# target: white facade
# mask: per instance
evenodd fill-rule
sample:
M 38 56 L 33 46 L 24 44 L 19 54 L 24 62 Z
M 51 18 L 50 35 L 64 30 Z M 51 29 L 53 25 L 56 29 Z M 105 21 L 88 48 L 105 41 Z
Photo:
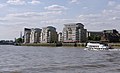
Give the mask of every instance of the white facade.
M 41 29 L 37 28 L 25 28 L 24 31 L 24 43 L 40 43 L 41 33 Z
M 30 43 L 40 43 L 41 39 L 40 41 L 41 35 L 41 29 L 37 28 L 32 28 L 31 31 L 30 39 Z
M 65 27 L 63 29 L 63 42 L 86 42 L 86 34 L 87 30 L 85 28 L 84 30 L 84 25 L 80 23 L 75 23 L 71 24 L 65 24 Z
M 45 27 L 42 29 L 41 36 L 41 43 L 53 43 L 57 42 L 57 35 L 56 28 L 51 26 L 47 26 L 49 27 Z

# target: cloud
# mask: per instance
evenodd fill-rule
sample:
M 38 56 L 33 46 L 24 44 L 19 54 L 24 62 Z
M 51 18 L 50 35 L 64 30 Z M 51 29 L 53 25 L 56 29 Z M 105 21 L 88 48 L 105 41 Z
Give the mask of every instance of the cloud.
M 46 27 L 46 26 L 51 25 L 53 20 L 60 16 L 63 13 L 61 11 L 47 11 L 47 12 L 24 12 L 24 13 L 13 13 L 13 14 L 9 14 L 4 17 L 0 17 L 0 25 L 2 26 L 0 28 L 1 33 L 5 33 L 5 35 L 10 35 L 10 36 L 7 37 L 4 37 L 4 35 L 0 36 L 1 39 L 3 37 L 3 38 L 13 38 L 14 39 L 15 37 L 19 37 L 19 32 L 23 30 L 23 28 L 28 27 L 28 28 L 42 28 L 42 27 Z M 49 24 L 48 22 L 50 22 Z M 9 29 L 10 31 L 8 31 Z M 13 35 L 12 33 L 14 33 Z M 10 35 L 11 33 L 12 35 Z M 56 24 L 55 24 L 56 25 Z M 7 31 L 7 32 L 6 32 Z
M 50 25 L 53 26 L 57 27 L 57 30 L 61 31 L 64 23 L 69 23 L 74 21 L 74 19 L 69 19 L 61 18 L 60 20 L 59 16 L 63 14 L 62 13 L 61 11 L 49 11 L 45 12 L 29 12 L 19 13 L 9 14 L 4 17 L 5 18 L 1 17 L 0 20 L 0 22 L 2 29 L 0 29 L 1 30 L 3 31 L 1 32 L 6 34 L 0 36 L 0 38 L 11 38 L 9 39 L 13 38 L 14 39 L 15 37 L 19 37 L 19 32 L 23 30 L 23 28 L 27 27 L 28 28 L 40 28 L 45 27 Z M 11 36 L 6 37 L 2 37 L 7 35 L 9 35 Z M 11 33 L 12 35 L 10 35 Z M 11 31 L 8 31 L 9 30 Z M 13 33 L 15 34 L 12 34 Z
M 108 4 L 108 6 L 113 6 L 117 3 L 114 1 L 109 1 Z
M 53 16 L 57 15 L 61 15 L 63 13 L 60 11 L 49 11 L 47 12 L 30 12 L 20 13 L 12 14 L 8 14 L 7 17 L 11 17 L 22 18 L 26 18 L 35 17 L 48 16 L 49 15 L 50 16 L 55 15 Z
M 70 0 L 70 3 L 74 3 L 78 4 L 80 0 Z
M 54 11 L 60 11 L 68 9 L 64 6 L 56 5 L 52 5 L 47 7 L 46 7 L 43 9 Z
M 7 35 L 1 35 L 0 38 L 6 36 L 6 38 L 12 37 L 11 38 L 17 37 L 19 36 L 19 32 L 25 28 L 25 27 L 32 28 L 36 28 L 34 27 L 40 28 L 50 25 L 57 27 L 57 30 L 61 31 L 63 26 L 65 26 L 62 24 L 70 23 L 79 22 L 83 23 L 88 30 L 98 30 L 100 31 L 106 29 L 112 29 L 114 28 L 119 30 L 120 32 L 119 26 L 120 28 L 119 22 L 120 24 L 120 5 L 115 4 L 115 5 L 111 3 L 112 4 L 108 3 L 110 5 L 106 6 L 109 8 L 104 9 L 101 13 L 93 14 L 80 14 L 79 17 L 76 17 L 68 18 L 63 15 L 63 11 L 67 9 L 69 9 L 64 6 L 58 5 L 52 5 L 44 8 L 48 11 L 44 12 L 29 12 L 15 13 L 9 14 L 4 17 L 1 17 L 0 20 L 0 25 L 1 25 L 0 29 L 1 33 L 5 33 Z M 87 7 L 83 7 L 83 9 L 87 9 Z M 12 35 L 10 34 L 15 33 Z M 12 31 L 7 31 L 10 30 Z M 12 36 L 7 36 L 10 35 Z M 20 1 L 22 0 L 18 0 Z M 69 15 L 68 17 L 70 17 Z M 62 17 L 63 16 L 65 17 Z
M 0 4 L 0 8 L 2 8 L 8 5 L 6 4 Z
M 23 0 L 8 0 L 7 3 L 13 5 L 23 5 L 27 3 Z
M 6 25 L 15 26 L 19 24 L 23 24 L 21 23 L 28 24 L 25 26 L 30 26 L 34 27 L 36 25 L 37 27 L 40 22 L 41 24 L 41 21 L 47 21 L 53 19 L 54 19 L 58 16 L 62 14 L 62 12 L 60 11 L 50 11 L 46 12 L 31 12 L 19 13 L 9 14 L 4 17 L 1 17 L 0 20 L 0 24 L 3 24 L 4 27 L 5 25 L 8 26 Z
M 88 7 L 83 7 L 83 9 L 88 9 Z
M 114 7 L 108 9 L 104 9 L 101 13 L 95 14 L 80 15 L 79 14 L 78 20 L 85 24 L 85 25 L 88 29 L 89 30 L 97 30 L 112 29 L 116 29 L 120 31 L 119 26 L 120 28 L 120 20 L 119 22 L 120 18 L 120 8 L 119 7 L 120 5 L 117 5 L 113 6 Z M 91 27 L 92 25 L 92 29 Z
M 30 2 L 27 3 L 34 4 L 35 5 L 36 4 L 40 4 L 41 2 L 37 0 L 33 0 Z

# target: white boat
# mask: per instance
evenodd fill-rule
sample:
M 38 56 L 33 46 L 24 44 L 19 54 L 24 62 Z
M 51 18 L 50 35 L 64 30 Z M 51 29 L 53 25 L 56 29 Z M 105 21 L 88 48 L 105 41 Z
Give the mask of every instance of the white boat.
M 91 42 L 87 43 L 87 45 L 85 49 L 86 50 L 107 50 L 112 49 L 111 46 L 105 43 L 94 42 Z

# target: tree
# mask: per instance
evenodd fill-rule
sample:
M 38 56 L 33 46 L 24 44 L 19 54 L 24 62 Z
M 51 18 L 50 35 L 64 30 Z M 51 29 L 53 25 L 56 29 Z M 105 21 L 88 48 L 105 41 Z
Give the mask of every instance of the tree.
M 23 39 L 22 38 L 18 38 L 14 41 L 16 41 L 16 43 L 23 43 Z
M 88 40 L 96 41 L 100 41 L 101 40 L 101 36 L 97 36 L 93 35 L 94 36 L 90 36 L 89 35 Z
M 99 36 L 95 36 L 94 39 L 94 41 L 100 41 L 101 39 L 101 37 Z

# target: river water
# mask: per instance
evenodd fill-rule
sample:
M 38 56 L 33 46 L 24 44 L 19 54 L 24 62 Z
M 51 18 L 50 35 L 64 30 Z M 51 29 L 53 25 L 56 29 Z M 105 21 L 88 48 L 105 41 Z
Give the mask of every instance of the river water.
M 36 47 L 18 46 L 7 46 L 3 45 L 5 46 L 0 46 L 0 73 L 120 73 L 120 51 L 106 51 L 108 50 L 100 51 L 89 51 L 82 49 L 84 48 L 74 47 Z

